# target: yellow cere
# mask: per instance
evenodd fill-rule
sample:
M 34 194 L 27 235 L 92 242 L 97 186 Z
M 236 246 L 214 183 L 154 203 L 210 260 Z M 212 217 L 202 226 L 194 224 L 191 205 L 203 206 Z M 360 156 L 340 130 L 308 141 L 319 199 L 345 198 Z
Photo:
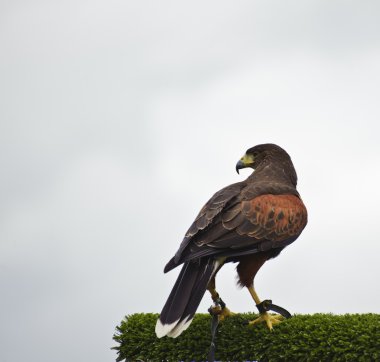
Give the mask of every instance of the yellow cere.
M 248 166 L 253 164 L 254 162 L 254 156 L 251 154 L 246 154 L 240 159 L 246 167 L 247 166 Z

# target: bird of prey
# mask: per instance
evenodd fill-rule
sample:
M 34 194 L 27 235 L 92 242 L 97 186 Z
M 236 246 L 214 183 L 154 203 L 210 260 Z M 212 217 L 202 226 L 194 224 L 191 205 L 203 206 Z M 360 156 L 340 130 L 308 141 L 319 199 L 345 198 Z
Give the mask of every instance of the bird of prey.
M 307 223 L 307 211 L 296 188 L 297 176 L 290 157 L 286 151 L 274 144 L 261 144 L 247 150 L 245 154 L 236 164 L 236 170 L 249 167 L 255 170 L 245 181 L 232 184 L 215 193 L 201 210 L 187 232 L 175 255 L 164 268 L 165 273 L 183 263 L 182 269 L 156 324 L 156 337 L 170 336 L 174 338 L 180 335 L 190 324 L 205 292 L 209 291 L 214 302 L 217 303 L 221 300 L 215 288 L 215 275 L 226 262 L 237 262 L 238 283 L 248 289 L 256 305 L 260 305 L 261 301 L 254 288 L 254 279 L 258 271 L 267 260 L 278 256 L 283 249 L 297 239 Z M 248 324 L 265 323 L 270 330 L 273 324 L 279 323 L 279 315 L 272 315 L 262 310 L 259 317 Z M 221 311 L 220 320 L 232 313 L 225 305 Z

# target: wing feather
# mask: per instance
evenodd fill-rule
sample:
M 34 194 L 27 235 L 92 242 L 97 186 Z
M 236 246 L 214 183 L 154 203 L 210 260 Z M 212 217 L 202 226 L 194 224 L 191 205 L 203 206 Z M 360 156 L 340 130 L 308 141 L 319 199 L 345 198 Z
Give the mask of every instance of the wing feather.
M 186 234 L 171 264 L 177 265 L 184 261 L 199 258 L 200 256 L 228 254 L 228 250 L 236 250 L 240 248 L 246 253 L 250 247 L 255 251 L 285 246 L 294 240 L 294 236 L 300 234 L 307 222 L 307 214 L 306 209 L 296 191 L 292 194 L 265 194 L 256 196 L 250 200 L 245 199 L 247 194 L 242 191 L 246 184 L 238 183 L 221 190 L 210 199 L 202 209 Z

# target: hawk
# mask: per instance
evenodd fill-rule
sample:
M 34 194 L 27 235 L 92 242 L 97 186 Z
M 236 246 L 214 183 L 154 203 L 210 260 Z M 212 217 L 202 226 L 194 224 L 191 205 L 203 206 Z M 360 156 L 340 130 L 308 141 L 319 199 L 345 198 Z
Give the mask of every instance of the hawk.
M 165 273 L 182 264 L 182 268 L 156 324 L 156 335 L 160 338 L 164 336 L 177 337 L 189 326 L 207 289 L 210 293 L 213 301 L 218 304 L 221 300 L 215 286 L 216 274 L 225 263 L 232 262 L 237 263 L 238 284 L 247 288 L 257 307 L 262 303 L 254 288 L 254 279 L 258 271 L 266 261 L 279 255 L 282 250 L 297 239 L 307 223 L 307 211 L 296 188 L 297 182 L 297 175 L 290 157 L 285 150 L 274 144 L 261 144 L 247 150 L 245 154 L 236 164 L 236 171 L 248 167 L 255 171 L 245 180 L 228 186 L 215 193 L 201 210 L 187 232 L 177 252 L 164 268 Z M 249 324 L 265 322 L 268 328 L 272 330 L 272 325 L 280 322 L 279 315 L 272 315 L 260 309 L 260 316 Z M 233 314 L 223 303 L 220 319 Z

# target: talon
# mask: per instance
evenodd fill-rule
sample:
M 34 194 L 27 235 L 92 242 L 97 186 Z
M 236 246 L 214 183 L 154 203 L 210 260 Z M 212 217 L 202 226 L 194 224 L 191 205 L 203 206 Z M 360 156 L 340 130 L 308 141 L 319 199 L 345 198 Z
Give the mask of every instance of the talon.
M 284 318 L 280 315 L 273 315 L 266 312 L 262 313 L 261 313 L 258 318 L 254 320 L 249 322 L 248 324 L 251 326 L 258 324 L 262 322 L 265 322 L 269 330 L 272 331 L 273 329 L 273 325 L 280 324 L 283 319 Z
M 223 308 L 222 308 L 218 316 L 219 320 L 219 321 L 223 321 L 225 318 L 230 316 L 235 315 L 235 313 L 230 311 L 229 308 L 225 307 Z

